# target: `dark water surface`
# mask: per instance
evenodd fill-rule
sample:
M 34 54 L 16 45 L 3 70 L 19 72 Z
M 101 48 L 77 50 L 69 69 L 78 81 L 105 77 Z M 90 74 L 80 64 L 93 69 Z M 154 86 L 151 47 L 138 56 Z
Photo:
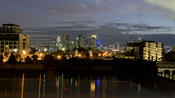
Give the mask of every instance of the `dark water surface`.
M 98 77 L 88 76 L 85 77 L 80 75 L 72 77 L 67 77 L 63 74 L 60 74 L 55 77 L 51 79 L 46 78 L 46 75 L 44 74 L 34 78 L 28 77 L 24 74 L 20 76 L 22 77 L 1 78 L 0 79 L 0 98 L 173 98 L 175 97 L 173 92 L 169 92 L 164 89 L 165 90 L 159 89 L 147 88 L 135 83 L 130 80 L 120 80 L 115 76 L 108 76 L 106 75 Z

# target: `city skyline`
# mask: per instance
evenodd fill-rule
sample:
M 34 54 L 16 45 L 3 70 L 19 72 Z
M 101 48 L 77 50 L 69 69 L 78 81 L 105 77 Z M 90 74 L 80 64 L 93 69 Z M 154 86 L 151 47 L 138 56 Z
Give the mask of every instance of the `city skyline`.
M 113 98 L 117 97 L 130 98 L 144 98 L 148 97 L 155 98 L 170 98 L 174 97 L 175 83 L 175 6 L 175 0 L 1 0 L 0 5 L 0 11 L 1 15 L 0 22 L 0 98 L 55 98 L 87 98 Z

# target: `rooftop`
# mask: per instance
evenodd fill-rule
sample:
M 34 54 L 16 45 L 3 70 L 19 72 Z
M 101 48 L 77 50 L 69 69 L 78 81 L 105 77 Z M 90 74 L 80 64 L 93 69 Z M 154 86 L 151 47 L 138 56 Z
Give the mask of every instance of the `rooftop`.
M 20 26 L 16 24 L 12 24 L 11 23 L 7 24 L 2 24 L 2 26 L 15 26 L 19 27 Z

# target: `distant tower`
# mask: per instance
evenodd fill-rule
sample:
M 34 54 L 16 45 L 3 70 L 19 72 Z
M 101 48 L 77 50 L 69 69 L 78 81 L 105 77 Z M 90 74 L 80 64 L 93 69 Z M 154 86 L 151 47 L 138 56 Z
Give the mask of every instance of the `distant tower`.
M 115 47 L 114 47 L 118 53 L 119 50 L 120 52 L 120 44 L 117 42 L 115 42 Z
M 82 47 L 80 48 L 85 48 L 86 46 L 84 37 L 80 35 L 78 35 L 78 48 L 79 48 Z
M 55 42 L 55 43 L 57 50 L 61 50 L 62 46 L 61 40 L 61 36 L 57 36 Z
M 91 48 L 95 50 L 97 49 L 96 40 L 97 42 L 97 35 L 93 34 L 92 36 L 91 34 Z
M 70 44 L 71 46 L 70 39 L 70 35 L 72 34 L 68 33 L 64 33 L 63 38 L 63 46 L 65 49 L 66 50 L 70 50 Z

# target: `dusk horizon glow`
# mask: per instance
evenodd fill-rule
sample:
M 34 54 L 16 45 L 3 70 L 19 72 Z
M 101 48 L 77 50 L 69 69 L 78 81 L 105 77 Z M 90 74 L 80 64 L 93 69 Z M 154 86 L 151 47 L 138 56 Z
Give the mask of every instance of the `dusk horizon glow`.
M 167 3 L 162 0 L 158 1 L 158 0 L 103 0 L 49 0 L 51 1 L 45 0 L 36 0 L 38 1 L 33 0 L 27 1 L 29 0 L 17 0 L 13 1 L 9 0 L 2 0 L 0 4 L 0 9 L 1 15 L 0 24 L 8 23 L 12 23 L 19 24 L 23 28 L 23 32 L 31 36 L 31 41 L 39 36 L 48 36 L 46 39 L 52 40 L 50 39 L 54 36 L 60 33 L 67 32 L 76 32 L 81 34 L 88 33 L 96 33 L 100 36 L 106 36 L 106 33 L 110 35 L 107 36 L 116 36 L 121 34 L 138 35 L 167 34 L 175 34 L 175 16 L 174 18 L 175 13 L 175 9 L 173 6 L 175 3 L 173 0 L 166 1 L 172 3 Z M 115 30 L 108 32 L 110 31 L 102 28 L 112 28 Z M 110 41 L 107 37 L 105 41 Z

